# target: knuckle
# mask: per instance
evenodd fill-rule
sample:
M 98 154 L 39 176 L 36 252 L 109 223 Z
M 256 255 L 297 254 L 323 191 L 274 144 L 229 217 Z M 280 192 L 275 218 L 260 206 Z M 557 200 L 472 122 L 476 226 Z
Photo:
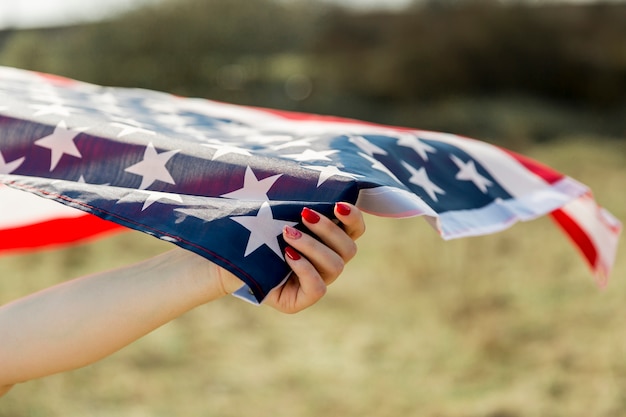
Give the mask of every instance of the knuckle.
M 309 306 L 299 306 L 297 307 L 291 306 L 288 307 L 280 309 L 280 311 L 286 314 L 290 315 L 294 315 L 297 313 L 298 313 L 308 307 Z
M 322 282 L 313 287 L 312 289 L 311 287 L 311 296 L 316 300 L 322 298 L 327 292 L 327 286 Z
M 345 262 L 339 257 L 338 256 L 335 260 L 330 263 L 329 268 L 330 272 L 334 278 L 338 276 L 342 273 L 345 266 Z
M 354 240 L 358 239 L 359 238 L 365 233 L 366 229 L 364 222 L 360 222 L 353 225 L 346 225 L 346 233 Z
M 358 248 L 355 242 L 351 242 L 351 243 L 346 249 L 344 253 L 344 258 L 347 262 L 348 261 L 352 259 L 356 256 L 358 249 Z
M 366 231 L 366 226 L 364 222 L 362 221 L 361 221 L 356 229 L 356 230 L 354 233 L 354 237 L 355 239 L 361 237 Z

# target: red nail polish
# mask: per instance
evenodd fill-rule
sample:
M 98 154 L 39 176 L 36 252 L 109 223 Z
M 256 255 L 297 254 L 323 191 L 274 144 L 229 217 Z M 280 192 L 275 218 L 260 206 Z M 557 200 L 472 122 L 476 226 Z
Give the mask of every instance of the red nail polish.
M 305 207 L 302 211 L 301 215 L 302 215 L 303 219 L 309 223 L 314 224 L 320 221 L 320 216 L 316 213 L 307 207 Z
M 285 226 L 284 229 L 285 234 L 287 238 L 294 239 L 298 239 L 302 236 L 302 232 L 290 226 Z
M 288 258 L 295 261 L 301 259 L 301 255 L 295 250 L 292 247 L 288 246 L 285 249 L 285 253 Z
M 339 214 L 342 215 L 346 216 L 350 214 L 351 213 L 351 209 L 350 206 L 344 203 L 337 203 L 336 205 L 336 209 Z

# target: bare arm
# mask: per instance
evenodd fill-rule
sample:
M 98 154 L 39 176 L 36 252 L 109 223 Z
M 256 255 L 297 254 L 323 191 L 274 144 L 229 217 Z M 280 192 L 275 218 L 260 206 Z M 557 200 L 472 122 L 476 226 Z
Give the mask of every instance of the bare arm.
M 0 387 L 83 366 L 105 357 L 196 306 L 220 297 L 223 293 L 217 279 L 218 271 L 216 266 L 187 251 L 176 249 L 138 264 L 117 270 L 104 272 L 70 281 L 31 295 L 0 308 Z
M 16 383 L 84 366 L 107 356 L 191 309 L 235 291 L 243 284 L 230 273 L 193 253 L 180 249 L 174 250 L 134 265 L 76 279 L 39 292 L 0 307 L 0 396 Z M 324 295 L 327 285 L 333 282 L 356 251 L 355 241 L 365 230 L 360 212 L 353 206 L 343 205 L 335 212 L 343 224 L 343 229 L 324 217 L 315 218 L 315 213 L 303 217 L 304 224 L 321 238 L 321 242 L 305 234 L 298 234 L 292 229 L 285 229 L 284 236 L 290 247 L 285 257 L 295 273 L 285 284 L 268 295 L 264 303 L 284 312 L 293 313 L 312 305 Z

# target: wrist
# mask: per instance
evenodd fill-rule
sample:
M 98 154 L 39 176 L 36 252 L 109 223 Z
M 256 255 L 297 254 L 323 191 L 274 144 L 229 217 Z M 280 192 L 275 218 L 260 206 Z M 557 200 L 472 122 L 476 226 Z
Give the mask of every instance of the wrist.
M 212 263 L 216 271 L 223 295 L 231 294 L 241 288 L 245 284 L 233 274 L 227 270 L 217 265 Z
M 239 289 L 243 285 L 242 281 L 237 278 L 231 273 L 218 265 L 192 252 L 182 249 L 175 249 L 173 255 L 177 257 L 181 257 L 186 269 L 186 273 L 181 275 L 184 279 L 186 283 L 192 285 L 192 291 L 200 297 L 198 303 L 203 304 L 232 293 Z

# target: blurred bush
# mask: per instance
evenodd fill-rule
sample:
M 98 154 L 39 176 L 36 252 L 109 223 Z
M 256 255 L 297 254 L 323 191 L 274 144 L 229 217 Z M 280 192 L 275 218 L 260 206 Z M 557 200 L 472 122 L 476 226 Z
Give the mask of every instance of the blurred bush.
M 331 114 L 428 129 L 452 131 L 515 146 L 574 133 L 586 133 L 623 138 L 626 125 L 626 3 L 563 4 L 505 3 L 490 1 L 419 1 L 405 10 L 358 12 L 318 2 L 265 0 L 166 0 L 100 23 L 70 27 L 0 32 L 0 64 L 55 73 L 99 84 L 151 88 L 183 95 L 200 96 L 236 103 Z
M 600 107 L 623 104 L 626 88 L 626 4 L 599 4 L 584 5 L 550 4 L 542 6 L 536 4 L 484 2 L 462 2 L 446 7 L 434 2 L 399 13 L 372 13 L 360 15 L 334 12 L 329 18 L 319 38 L 317 53 L 334 61 L 340 61 L 342 65 L 333 65 L 329 77 L 337 77 L 344 88 L 365 95 L 394 99 L 408 100 L 463 95 L 526 94 L 564 100 L 586 105 Z

